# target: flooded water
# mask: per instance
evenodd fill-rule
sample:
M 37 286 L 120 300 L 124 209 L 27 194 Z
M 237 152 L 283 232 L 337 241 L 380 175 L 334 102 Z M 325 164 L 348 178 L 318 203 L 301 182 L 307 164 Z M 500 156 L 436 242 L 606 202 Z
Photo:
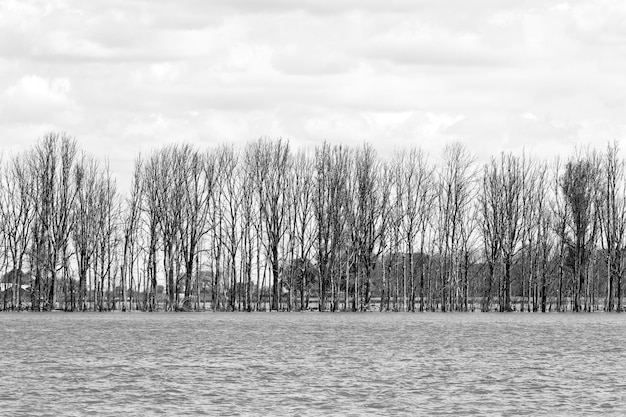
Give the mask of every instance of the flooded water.
M 626 415 L 626 315 L 608 314 L 379 314 L 283 313 L 111 314 L 17 313 L 0 315 L 0 412 L 4 415 L 257 415 L 534 415 L 546 412 L 555 415 L 593 414 Z

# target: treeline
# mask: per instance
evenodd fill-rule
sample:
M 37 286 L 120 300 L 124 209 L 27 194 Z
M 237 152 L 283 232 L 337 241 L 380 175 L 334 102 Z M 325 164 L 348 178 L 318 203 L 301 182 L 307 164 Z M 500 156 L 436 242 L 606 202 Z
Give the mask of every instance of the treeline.
M 419 148 L 402 149 L 389 158 L 381 158 L 369 144 L 354 148 L 324 143 L 309 151 L 291 149 L 288 141 L 261 139 L 240 147 L 224 145 L 201 151 L 189 145 L 171 145 L 136 159 L 130 192 L 121 194 L 107 164 L 82 152 L 73 138 L 52 132 L 26 152 L 8 158 L 2 165 L 0 195 L 0 245 L 3 309 L 63 310 L 217 310 L 434 311 L 550 311 L 622 310 L 623 273 L 626 267 L 626 176 L 616 143 L 601 151 L 578 151 L 565 160 L 546 161 L 526 155 L 500 154 L 484 165 L 476 162 L 469 150 L 459 143 L 448 144 L 436 164 Z

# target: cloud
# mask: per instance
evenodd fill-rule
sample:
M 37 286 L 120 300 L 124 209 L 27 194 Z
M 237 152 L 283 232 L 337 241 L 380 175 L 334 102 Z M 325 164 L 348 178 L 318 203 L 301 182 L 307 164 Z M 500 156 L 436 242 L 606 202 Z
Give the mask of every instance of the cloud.
M 399 0 L 302 1 L 276 0 L 182 0 L 175 3 L 114 0 L 106 5 L 74 0 L 0 2 L 0 146 L 6 147 L 17 141 L 31 143 L 51 129 L 67 131 L 91 152 L 111 158 L 111 166 L 131 165 L 136 153 L 176 140 L 209 145 L 226 140 L 240 143 L 263 136 L 290 138 L 294 146 L 310 146 L 320 140 L 356 144 L 371 140 L 382 153 L 396 146 L 420 144 L 434 153 L 446 141 L 461 140 L 483 158 L 501 151 L 532 147 L 545 154 L 559 153 L 576 141 L 604 146 L 606 140 L 622 138 L 626 131 L 622 116 L 626 110 L 626 51 L 625 6 L 622 2 L 605 0 L 587 2 L 480 0 L 473 3 Z
M 34 75 L 24 75 L 16 83 L 5 90 L 0 101 L 0 118 L 6 122 L 20 122 L 35 121 L 39 123 L 48 123 L 52 124 L 65 123 L 74 119 L 72 113 L 75 109 L 75 105 L 69 96 L 71 89 L 71 82 L 66 78 L 47 79 Z
M 287 47 L 273 54 L 272 63 L 277 70 L 288 75 L 299 75 L 318 76 L 344 74 L 355 67 L 355 62 L 346 54 L 340 51 L 325 49 L 318 46 L 311 45 L 306 48 L 306 53 L 303 53 L 300 47 L 293 46 Z

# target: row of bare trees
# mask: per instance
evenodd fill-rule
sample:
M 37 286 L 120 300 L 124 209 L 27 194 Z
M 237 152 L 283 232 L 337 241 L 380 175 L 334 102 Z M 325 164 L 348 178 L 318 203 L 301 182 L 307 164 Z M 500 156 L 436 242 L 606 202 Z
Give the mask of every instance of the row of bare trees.
M 64 310 L 299 310 L 466 311 L 481 310 L 564 311 L 621 310 L 626 243 L 626 174 L 615 143 L 600 151 L 577 151 L 566 160 L 546 161 L 526 155 L 502 154 L 481 165 L 459 142 L 447 145 L 437 163 L 419 148 L 401 149 L 390 158 L 381 158 L 369 144 L 353 148 L 323 143 L 311 150 L 293 150 L 286 140 L 261 139 L 240 147 L 225 144 L 204 151 L 188 145 L 171 145 L 136 159 L 129 191 L 121 194 L 107 164 L 81 152 L 75 140 L 64 134 L 47 134 L 32 149 L 3 161 L 0 185 L 0 237 L 3 309 Z
M 62 299 L 65 306 L 77 309 L 84 308 L 88 286 L 93 290 L 92 303 L 102 308 L 115 283 L 110 272 L 117 262 L 116 241 L 117 220 L 120 213 L 115 183 L 106 166 L 102 167 L 92 158 L 80 152 L 74 140 L 64 135 L 50 133 L 28 152 L 12 157 L 3 166 L 0 192 L 1 230 L 3 277 L 3 307 L 22 308 L 25 302 L 34 310 L 52 309 Z

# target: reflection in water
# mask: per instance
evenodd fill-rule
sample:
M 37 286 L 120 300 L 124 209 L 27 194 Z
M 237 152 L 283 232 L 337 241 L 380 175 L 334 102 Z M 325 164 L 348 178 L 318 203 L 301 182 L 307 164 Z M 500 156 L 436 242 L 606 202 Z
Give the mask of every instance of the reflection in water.
M 116 415 L 120 414 L 217 415 L 338 415 L 489 414 L 626 414 L 626 316 L 614 314 L 384 314 L 277 313 L 121 314 L 14 313 L 0 315 L 0 404 L 5 415 Z

